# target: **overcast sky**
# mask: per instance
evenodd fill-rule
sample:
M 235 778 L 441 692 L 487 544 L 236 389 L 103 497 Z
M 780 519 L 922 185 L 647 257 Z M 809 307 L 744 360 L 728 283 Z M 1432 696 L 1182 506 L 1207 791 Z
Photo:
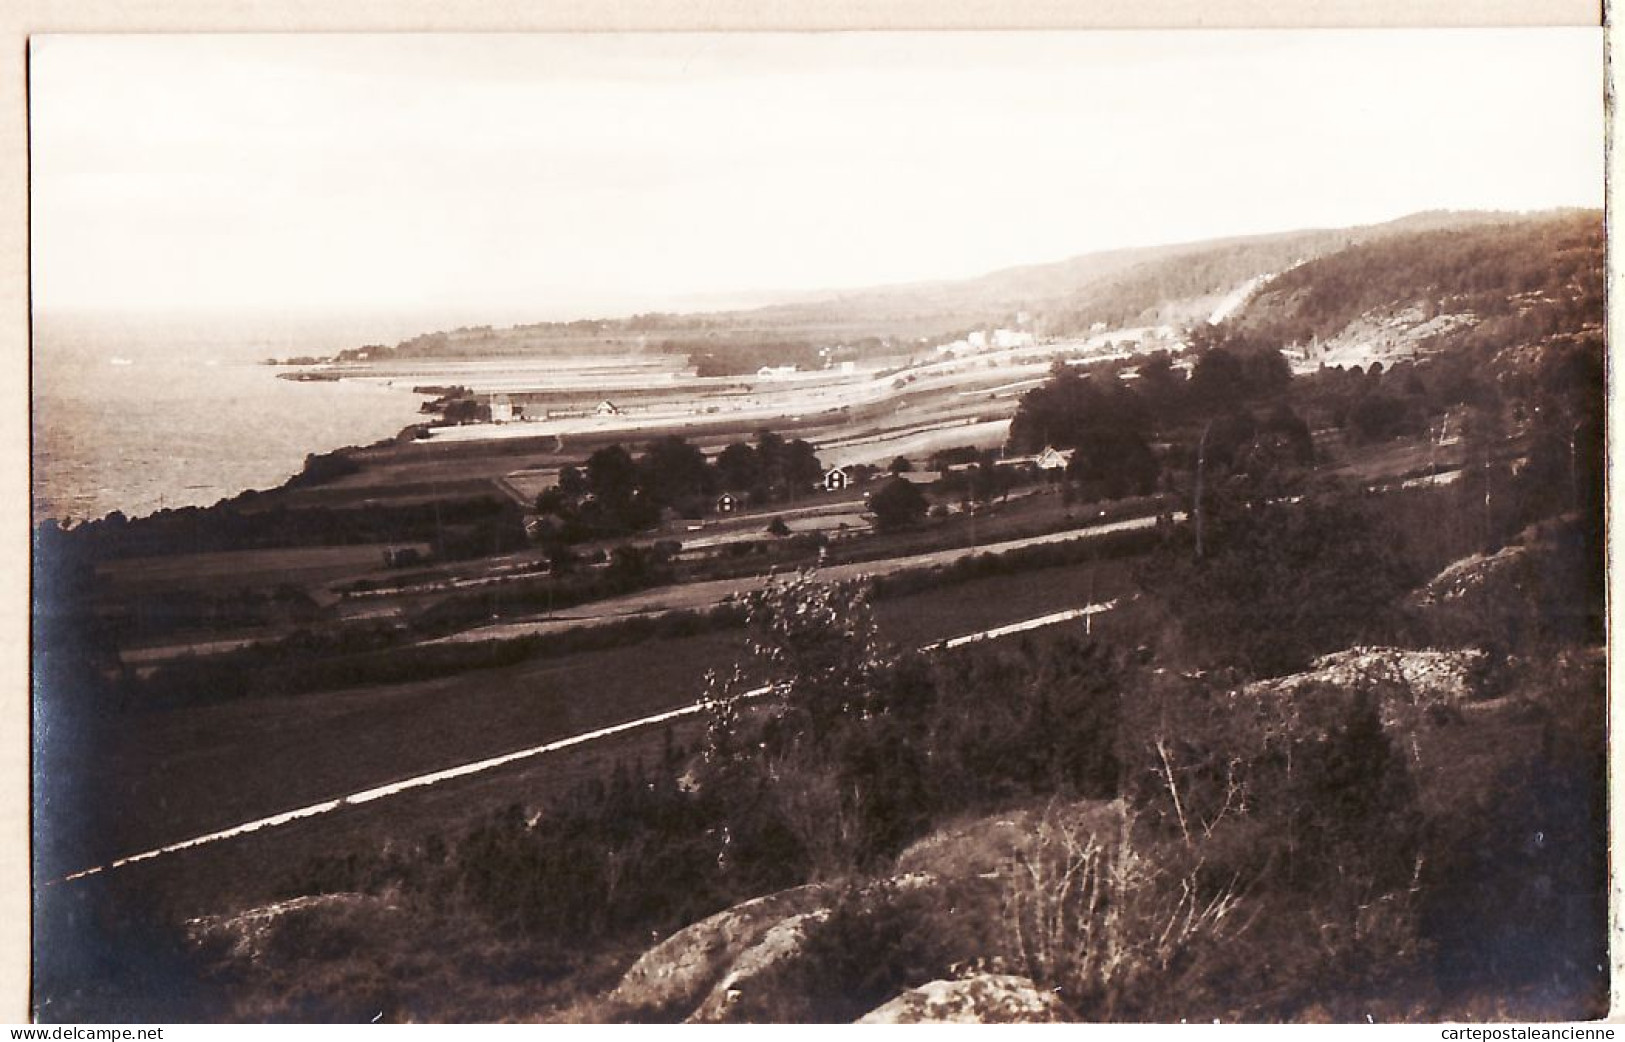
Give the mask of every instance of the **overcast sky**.
M 699 295 L 846 287 L 973 274 L 1103 249 L 1304 227 L 1369 223 L 1428 208 L 1538 209 L 1603 203 L 1602 33 L 1596 29 L 1384 32 L 431 36 L 35 37 L 31 50 L 32 274 L 36 307 L 309 311 L 451 310 L 506 321 L 679 306 Z

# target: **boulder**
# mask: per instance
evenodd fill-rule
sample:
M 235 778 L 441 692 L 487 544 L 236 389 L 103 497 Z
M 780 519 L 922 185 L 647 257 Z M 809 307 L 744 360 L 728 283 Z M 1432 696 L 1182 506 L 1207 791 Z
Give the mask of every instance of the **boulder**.
M 1030 978 L 1000 974 L 980 974 L 957 980 L 937 980 L 905 992 L 859 1019 L 860 1024 L 1019 1024 L 1063 1022 L 1068 1019 L 1065 1009 L 1052 993 L 1041 990 Z
M 826 888 L 816 885 L 805 885 L 747 901 L 682 929 L 641 956 L 625 974 L 608 1000 L 621 1008 L 666 1011 L 693 1010 L 745 953 L 757 945 L 773 928 L 785 920 L 817 908 L 827 900 Z
M 809 927 L 828 918 L 828 909 L 819 909 L 811 912 L 790 916 L 773 925 L 759 940 L 738 958 L 696 1011 L 688 1019 L 689 1023 L 726 1023 L 748 1018 L 741 1017 L 742 1006 L 761 1007 L 760 997 L 751 992 L 770 989 L 774 975 L 801 954 Z

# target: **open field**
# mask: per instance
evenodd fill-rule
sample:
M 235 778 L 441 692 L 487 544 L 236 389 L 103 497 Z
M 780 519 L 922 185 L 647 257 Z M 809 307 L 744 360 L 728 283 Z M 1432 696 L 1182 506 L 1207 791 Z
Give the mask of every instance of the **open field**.
M 383 552 L 390 547 L 414 546 L 427 551 L 427 544 L 392 543 L 325 547 L 301 547 L 219 552 L 122 559 L 108 562 L 99 571 L 114 591 L 178 588 L 201 592 L 274 586 L 284 584 L 313 587 L 340 579 L 385 572 Z
M 122 811 L 109 821 L 85 822 L 76 836 L 62 836 L 45 861 L 64 873 L 338 795 L 602 727 L 691 702 L 702 692 L 705 671 L 725 666 L 743 653 L 742 631 L 730 631 L 467 673 L 453 678 L 280 698 L 248 699 L 127 717 L 109 732 L 88 723 L 80 743 L 98 767 L 75 784 L 89 785 L 92 805 L 109 805 L 115 792 Z M 951 637 L 1114 596 L 1122 587 L 1125 564 L 1056 567 L 1020 576 L 983 578 L 945 589 L 884 601 L 876 609 L 882 636 L 906 647 Z M 415 834 L 394 809 L 379 807 L 398 827 Z M 478 809 L 462 802 L 461 821 Z M 509 793 L 489 809 L 519 798 Z M 144 875 L 154 868 L 131 866 Z
M 472 628 L 427 643 L 453 643 L 512 638 L 560 631 L 585 624 L 604 622 L 636 615 L 681 610 L 702 610 L 762 588 L 772 580 L 768 575 L 757 575 L 662 587 L 594 602 L 540 619 L 500 623 Z M 1155 517 L 1140 517 L 1060 532 L 871 561 L 829 565 L 819 569 L 819 577 L 826 581 L 843 581 L 866 576 L 883 576 L 909 570 L 942 566 L 981 553 L 1000 553 L 1029 547 L 1103 536 L 1111 533 L 1152 528 L 1156 523 Z M 943 638 L 957 633 L 941 633 Z

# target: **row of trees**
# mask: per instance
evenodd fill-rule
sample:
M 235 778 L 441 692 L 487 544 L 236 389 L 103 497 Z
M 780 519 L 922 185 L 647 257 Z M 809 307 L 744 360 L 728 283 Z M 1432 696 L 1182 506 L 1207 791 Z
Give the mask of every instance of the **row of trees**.
M 563 467 L 557 484 L 538 495 L 535 508 L 544 518 L 543 542 L 568 543 L 632 533 L 655 526 L 667 510 L 692 519 L 712 512 L 716 495 L 724 491 L 744 495 L 754 504 L 794 500 L 817 484 L 824 470 L 810 443 L 802 439 L 787 440 L 772 431 L 759 432 L 754 444 L 736 441 L 709 461 L 701 448 L 674 434 L 651 443 L 638 458 L 618 444 L 596 450 L 583 467 Z
M 1198 456 L 1231 469 L 1260 451 L 1284 456 L 1301 465 L 1312 460 L 1313 450 L 1308 424 L 1288 405 L 1284 393 L 1292 381 L 1290 368 L 1278 352 L 1235 353 L 1220 345 L 1203 350 L 1186 379 L 1165 352 L 1153 353 L 1140 366 L 1138 380 L 1131 386 L 1112 370 L 1085 375 L 1060 362 L 1053 368 L 1049 382 L 1023 396 L 1010 430 L 1009 447 L 1013 452 L 1034 452 L 1046 446 L 1074 450 L 1065 477 L 1091 499 L 1151 494 L 1170 465 L 1186 469 L 1196 466 Z

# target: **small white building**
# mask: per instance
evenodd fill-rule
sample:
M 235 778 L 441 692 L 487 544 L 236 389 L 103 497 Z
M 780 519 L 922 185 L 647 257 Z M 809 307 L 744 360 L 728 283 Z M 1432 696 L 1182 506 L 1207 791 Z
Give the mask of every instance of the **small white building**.
M 515 411 L 510 398 L 505 394 L 495 394 L 490 398 L 489 408 L 491 421 L 495 423 L 503 423 L 512 422 L 515 418 Z
M 1064 471 L 1069 465 L 1075 450 L 1070 449 L 1058 450 L 1047 445 L 1034 461 L 1036 466 L 1041 470 L 1048 471 Z
M 599 403 L 595 409 L 595 415 L 601 417 L 616 416 L 621 415 L 621 411 L 614 403 L 607 399 Z
M 716 500 L 716 512 L 724 514 L 736 512 L 741 507 L 741 500 L 734 493 L 725 492 Z
M 838 491 L 846 489 L 851 483 L 852 477 L 844 467 L 834 467 L 825 473 L 823 483 L 826 491 Z
M 787 366 L 764 366 L 760 367 L 757 374 L 758 378 L 769 379 L 785 377 L 793 375 L 798 371 L 795 365 Z

